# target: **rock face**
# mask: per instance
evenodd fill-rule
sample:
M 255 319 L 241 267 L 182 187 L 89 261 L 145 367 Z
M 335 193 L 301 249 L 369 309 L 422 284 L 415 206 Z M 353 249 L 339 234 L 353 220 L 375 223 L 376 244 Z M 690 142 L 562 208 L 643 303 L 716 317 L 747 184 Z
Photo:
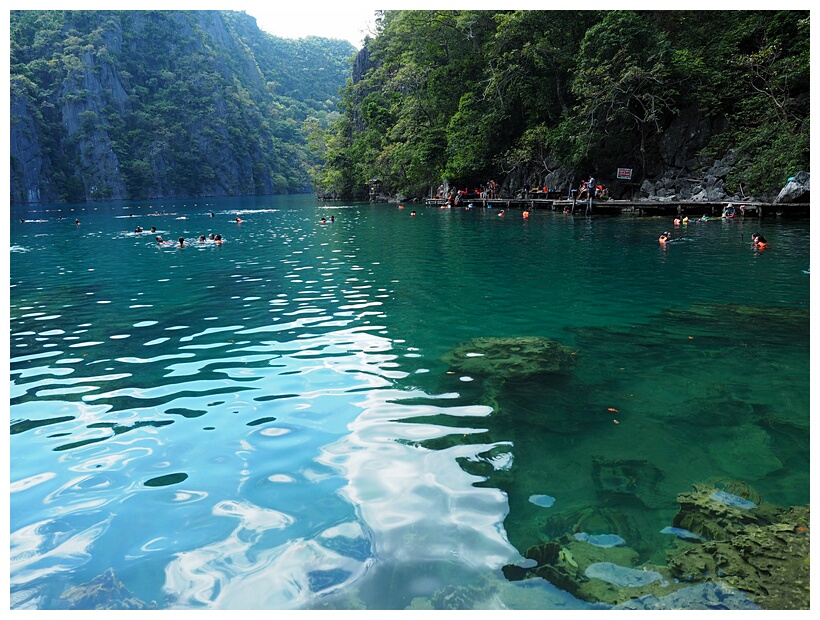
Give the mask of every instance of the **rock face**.
M 781 203 L 810 202 L 810 173 L 802 171 L 793 177 L 788 179 L 787 183 L 776 198 L 774 203 Z
M 12 80 L 10 98 L 10 150 L 11 156 L 10 181 L 11 201 L 18 203 L 53 202 L 57 197 L 52 185 L 41 182 L 51 177 L 51 163 L 39 140 L 34 113 L 29 107 L 33 104 L 28 97 L 22 84 Z
M 227 11 L 134 11 L 47 11 L 13 12 L 16 41 L 11 78 L 10 153 L 10 200 L 14 205 L 44 202 L 285 194 L 310 191 L 310 156 L 302 123 L 308 115 L 332 110 L 347 73 L 352 45 L 316 38 L 290 42 L 263 33 L 249 14 Z

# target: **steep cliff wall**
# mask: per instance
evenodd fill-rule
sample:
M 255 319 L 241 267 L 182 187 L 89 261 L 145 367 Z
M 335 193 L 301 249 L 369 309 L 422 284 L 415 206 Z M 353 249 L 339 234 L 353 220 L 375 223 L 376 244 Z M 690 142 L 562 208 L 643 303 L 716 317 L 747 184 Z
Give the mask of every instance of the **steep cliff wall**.
M 20 80 L 11 80 L 10 113 L 10 148 L 11 158 L 10 189 L 11 203 L 37 203 L 43 201 L 52 201 L 56 199 L 56 193 L 50 191 L 51 185 L 48 181 L 50 177 L 50 162 L 40 143 L 32 100 L 28 95 Z
M 318 38 L 300 48 L 299 43 L 278 39 L 259 31 L 253 18 L 243 13 L 208 11 L 13 11 L 11 150 L 11 202 L 16 203 L 246 195 L 304 192 L 311 191 L 306 163 L 311 157 L 301 125 L 309 116 L 324 118 L 335 108 L 353 48 Z M 309 63 L 325 61 L 334 71 L 310 71 Z M 299 90 L 308 102 L 297 100 L 290 75 L 299 75 Z M 319 86 L 312 86 L 312 74 L 325 81 Z

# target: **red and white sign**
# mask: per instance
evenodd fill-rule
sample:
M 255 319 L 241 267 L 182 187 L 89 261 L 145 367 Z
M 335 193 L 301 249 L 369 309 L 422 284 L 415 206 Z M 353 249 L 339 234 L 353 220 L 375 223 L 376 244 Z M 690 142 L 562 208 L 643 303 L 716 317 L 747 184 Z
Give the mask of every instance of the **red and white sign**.
M 633 169 L 625 168 L 617 168 L 617 179 L 622 180 L 631 180 L 632 176 Z

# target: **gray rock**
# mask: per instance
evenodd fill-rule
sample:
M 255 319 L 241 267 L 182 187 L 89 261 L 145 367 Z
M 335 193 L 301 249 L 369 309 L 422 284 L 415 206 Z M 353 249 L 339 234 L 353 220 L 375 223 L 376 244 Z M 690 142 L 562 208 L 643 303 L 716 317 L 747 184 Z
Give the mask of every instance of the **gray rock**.
M 776 203 L 785 203 L 808 202 L 810 193 L 810 173 L 803 171 L 790 178 L 786 184 L 782 189 L 774 201 Z

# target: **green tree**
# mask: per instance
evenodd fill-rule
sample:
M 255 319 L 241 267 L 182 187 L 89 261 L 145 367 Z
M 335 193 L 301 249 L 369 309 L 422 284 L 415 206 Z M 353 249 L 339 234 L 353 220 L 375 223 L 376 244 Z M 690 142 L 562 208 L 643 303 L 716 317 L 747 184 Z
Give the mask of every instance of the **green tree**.
M 575 161 L 580 163 L 596 157 L 614 141 L 626 144 L 635 143 L 631 135 L 637 135 L 642 174 L 646 169 L 648 140 L 662 132 L 667 117 L 675 112 L 677 94 L 670 68 L 671 49 L 665 34 L 643 16 L 631 11 L 605 13 L 602 20 L 587 31 L 581 44 L 580 53 L 571 89 L 578 102 L 574 110 L 575 124 L 579 130 L 574 139 Z

